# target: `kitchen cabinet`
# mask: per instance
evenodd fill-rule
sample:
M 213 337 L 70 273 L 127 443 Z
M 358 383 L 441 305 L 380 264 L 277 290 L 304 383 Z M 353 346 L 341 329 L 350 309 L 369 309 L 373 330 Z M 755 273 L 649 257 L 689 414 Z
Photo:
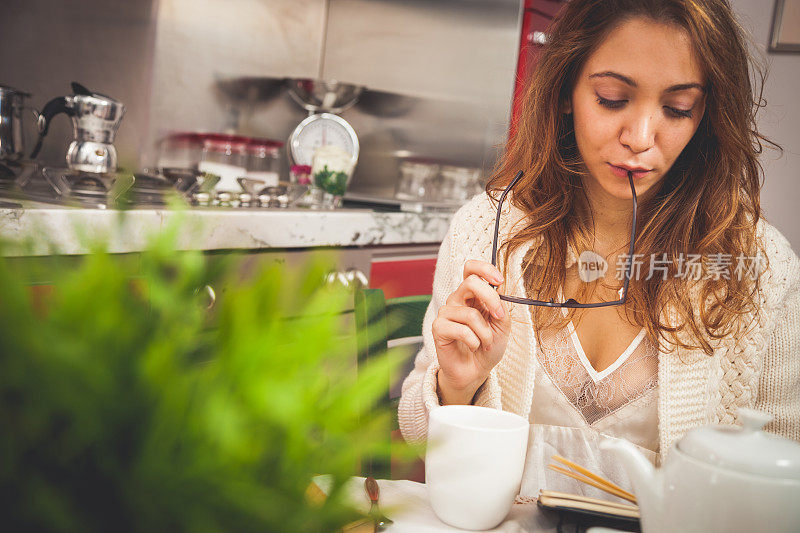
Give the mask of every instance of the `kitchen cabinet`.
M 48 300 L 53 295 L 55 290 L 54 281 L 61 272 L 72 270 L 83 260 L 83 256 L 73 255 L 53 255 L 49 256 L 30 256 L 6 257 L 4 261 L 13 275 L 28 287 L 31 297 L 31 301 L 34 309 L 39 312 L 45 312 Z M 118 254 L 118 259 L 126 264 L 136 279 L 140 282 L 143 278 L 141 272 L 140 253 Z
M 433 278 L 439 244 L 422 244 L 415 245 L 370 246 L 366 247 L 327 247 L 275 250 L 258 250 L 239 252 L 241 275 L 245 277 L 252 275 L 258 268 L 274 263 L 284 264 L 290 267 L 299 267 L 314 254 L 321 254 L 331 260 L 332 268 L 328 278 L 329 282 L 341 284 L 353 288 L 360 286 L 368 286 L 372 288 L 381 288 L 387 298 L 431 293 Z M 220 261 L 232 252 L 224 251 L 206 252 L 207 261 Z M 214 291 L 224 294 L 225 286 L 220 284 Z
M 274 264 L 283 264 L 290 268 L 298 268 L 315 253 L 328 258 L 332 265 L 328 281 L 354 287 L 360 285 L 383 289 L 387 298 L 430 293 L 439 244 L 358 247 L 319 247 L 315 248 L 246 250 L 242 251 L 220 250 L 203 252 L 205 259 L 212 268 L 227 260 L 235 260 L 238 264 L 237 282 L 252 276 L 261 268 Z M 53 282 L 57 273 L 75 268 L 84 257 L 80 255 L 6 257 L 5 260 L 16 276 L 29 286 L 37 306 L 44 305 L 47 297 L 53 292 Z M 197 288 L 209 295 L 208 305 L 212 307 L 224 299 L 233 280 L 220 277 L 210 281 L 207 287 Z M 139 253 L 116 254 L 118 259 L 125 261 L 135 275 L 144 279 L 141 269 Z M 352 311 L 352 301 L 348 310 Z
M 298 249 L 231 251 L 223 250 L 205 252 L 206 261 L 212 264 L 231 260 L 231 254 L 235 254 L 238 265 L 238 274 L 236 282 L 250 278 L 262 269 L 275 264 L 284 265 L 290 269 L 299 268 L 315 254 L 321 255 L 331 262 L 332 268 L 328 278 L 329 282 L 346 285 L 358 283 L 362 275 L 368 281 L 370 269 L 370 262 L 371 252 L 366 248 L 321 248 L 302 248 Z M 214 295 L 215 305 L 224 299 L 233 280 L 228 278 L 212 280 L 209 285 Z M 350 302 L 346 311 L 352 311 L 352 302 Z
M 208 298 L 204 303 L 211 313 L 227 296 L 232 283 L 238 283 L 255 275 L 260 269 L 281 263 L 290 269 L 298 268 L 314 254 L 328 256 L 334 266 L 332 273 L 342 275 L 331 277 L 334 283 L 343 278 L 351 284 L 364 283 L 384 290 L 388 297 L 430 293 L 439 245 L 434 244 L 357 247 L 286 249 L 282 250 L 268 249 L 240 251 L 225 250 L 204 252 L 205 261 L 213 268 L 229 260 L 237 261 L 239 271 L 233 279 L 229 276 L 212 279 L 206 287 L 198 287 Z M 48 300 L 56 289 L 53 283 L 57 273 L 74 268 L 85 258 L 79 255 L 12 257 L 5 258 L 14 273 L 28 285 L 32 294 L 34 307 L 42 313 L 46 312 Z M 392 387 L 391 398 L 399 398 L 401 384 L 412 368 L 421 338 L 415 337 L 393 344 L 393 348 L 401 345 L 407 356 L 405 364 L 390 376 Z M 137 253 L 116 254 L 118 259 L 127 263 L 137 281 L 146 287 L 147 281 L 141 269 L 141 255 Z M 424 465 L 419 461 L 413 465 L 402 469 L 394 461 L 393 468 L 395 477 L 424 481 Z M 355 327 L 351 301 L 343 313 L 346 318 L 341 338 L 349 340 L 355 337 Z M 393 429 L 391 438 L 398 442 L 402 440 L 399 430 Z M 353 353 L 354 364 L 357 358 Z

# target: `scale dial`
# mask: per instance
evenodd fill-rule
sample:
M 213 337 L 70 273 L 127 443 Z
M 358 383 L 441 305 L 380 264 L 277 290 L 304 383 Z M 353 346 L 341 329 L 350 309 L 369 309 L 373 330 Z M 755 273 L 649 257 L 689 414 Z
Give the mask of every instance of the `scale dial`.
M 329 113 L 313 114 L 303 120 L 295 129 L 290 136 L 288 146 L 289 156 L 293 164 L 302 165 L 312 165 L 315 150 L 320 146 L 329 145 L 339 146 L 351 155 L 353 167 L 357 161 L 359 152 L 359 143 L 355 132 L 348 122 L 336 115 Z

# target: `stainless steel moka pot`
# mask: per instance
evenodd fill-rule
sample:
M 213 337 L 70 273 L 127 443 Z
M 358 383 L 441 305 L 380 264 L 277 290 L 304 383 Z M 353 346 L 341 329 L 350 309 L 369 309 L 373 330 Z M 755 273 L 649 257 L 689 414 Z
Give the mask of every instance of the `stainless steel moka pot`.
M 35 158 L 49 129 L 50 122 L 54 116 L 64 112 L 72 119 L 74 140 L 70 144 L 66 158 L 67 165 L 71 170 L 95 173 L 107 173 L 116 171 L 117 155 L 113 144 L 115 135 L 126 109 L 122 103 L 104 95 L 92 92 L 81 85 L 73 82 L 72 87 L 74 94 L 53 99 L 44 106 L 38 120 L 39 138 L 30 158 Z
M 18 161 L 24 157 L 23 108 L 33 109 L 25 105 L 25 99 L 29 97 L 29 94 L 7 86 L 0 85 L 0 161 L 7 162 Z

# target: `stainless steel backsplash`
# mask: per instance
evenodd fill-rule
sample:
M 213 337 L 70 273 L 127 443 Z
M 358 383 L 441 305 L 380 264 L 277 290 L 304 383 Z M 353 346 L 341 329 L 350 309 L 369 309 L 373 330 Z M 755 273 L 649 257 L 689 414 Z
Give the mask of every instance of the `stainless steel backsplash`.
M 5 0 L 0 25 L 0 82 L 34 93 L 33 104 L 39 107 L 52 96 L 67 94 L 72 79 L 124 102 L 128 110 L 119 131 L 117 145 L 121 163 L 128 167 L 153 165 L 157 158 L 156 142 L 170 131 L 230 131 L 285 141 L 292 129 L 307 114 L 286 95 L 232 94 L 221 90 L 219 80 L 243 77 L 325 77 L 368 87 L 358 104 L 341 114 L 357 131 L 361 144 L 361 156 L 351 188 L 362 193 L 385 197 L 392 196 L 400 157 L 421 156 L 490 169 L 505 138 L 514 83 L 521 8 L 518 0 Z M 42 158 L 51 163 L 61 162 L 71 135 L 68 120 L 57 119 L 46 142 Z M 32 136 L 32 119 L 25 125 Z
M 0 83 L 31 93 L 30 103 L 38 109 L 53 97 L 71 94 L 70 81 L 77 81 L 93 90 L 110 96 L 123 102 L 127 110 L 115 142 L 120 164 L 130 168 L 139 164 L 140 155 L 147 145 L 146 135 L 148 127 L 157 7 L 157 0 L 1 0 L 0 5 Z M 72 134 L 70 119 L 60 115 L 52 123 L 39 158 L 49 164 L 65 166 L 65 156 Z M 27 153 L 34 147 L 35 124 L 31 114 L 26 112 L 25 123 Z
M 521 2 L 515 0 L 331 0 L 322 77 L 357 83 L 381 92 L 368 95 L 342 116 L 353 124 L 361 139 L 362 153 L 350 190 L 382 197 L 392 196 L 398 173 L 398 162 L 403 156 L 420 156 L 490 170 L 496 161 L 500 146 L 504 142 L 510 113 L 519 43 Z

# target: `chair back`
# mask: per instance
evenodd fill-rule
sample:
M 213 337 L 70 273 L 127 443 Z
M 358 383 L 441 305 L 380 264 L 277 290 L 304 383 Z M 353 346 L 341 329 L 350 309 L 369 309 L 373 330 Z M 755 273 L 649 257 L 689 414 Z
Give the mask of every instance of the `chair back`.
M 359 364 L 387 351 L 391 346 L 422 343 L 422 324 L 424 316 L 431 299 L 431 295 L 412 296 L 385 299 L 382 289 L 361 288 L 356 290 L 354 297 L 354 310 L 357 340 L 358 360 Z M 392 414 L 392 428 L 387 428 L 386 437 L 387 444 L 391 442 L 391 432 L 398 429 L 397 410 L 399 402 L 399 385 L 406 375 L 391 376 L 386 374 L 381 388 L 385 391 L 379 405 L 390 407 Z M 374 477 L 391 478 L 391 466 L 385 462 L 366 459 L 364 466 Z M 412 365 L 415 351 L 410 353 Z M 404 365 L 403 369 L 407 369 L 408 365 Z

